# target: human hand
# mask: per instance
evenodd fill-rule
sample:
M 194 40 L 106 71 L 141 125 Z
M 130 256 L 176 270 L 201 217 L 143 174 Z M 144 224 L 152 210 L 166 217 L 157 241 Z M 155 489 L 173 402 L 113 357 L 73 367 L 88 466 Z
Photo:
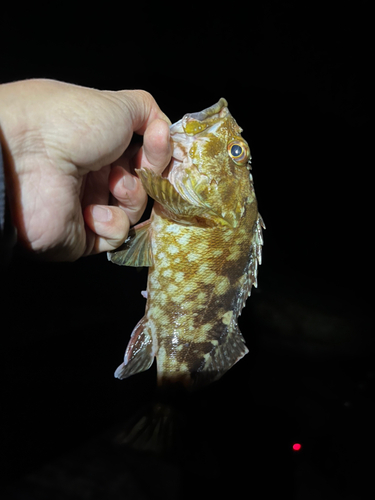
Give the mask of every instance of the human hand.
M 124 242 L 130 226 L 139 220 L 147 203 L 147 196 L 138 177 L 134 173 L 135 168 L 145 167 L 161 173 L 168 164 L 171 154 L 168 119 L 162 112 L 151 95 L 142 90 L 103 91 L 47 80 L 27 80 L 0 86 L 0 137 L 3 149 L 7 191 L 13 220 L 19 241 L 35 253 L 54 260 L 74 260 L 84 255 L 113 250 Z M 143 145 L 140 149 L 130 143 L 133 132 L 143 135 Z

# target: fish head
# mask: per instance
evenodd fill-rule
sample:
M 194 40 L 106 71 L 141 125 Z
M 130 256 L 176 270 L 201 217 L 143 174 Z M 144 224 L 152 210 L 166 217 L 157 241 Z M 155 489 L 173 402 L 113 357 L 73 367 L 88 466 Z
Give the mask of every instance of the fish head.
M 170 131 L 173 148 L 172 158 L 169 166 L 165 174 L 176 189 L 184 198 L 193 200 L 197 194 L 202 196 L 215 213 L 220 214 L 220 218 L 231 224 L 236 225 L 243 212 L 252 190 L 249 175 L 251 156 L 249 145 L 241 135 L 242 131 L 229 111 L 227 101 L 222 97 L 217 103 L 202 111 L 185 115 L 182 119 L 171 125 Z
M 232 164 L 241 165 L 246 165 L 251 158 L 249 145 L 241 136 L 242 129 L 237 124 L 228 109 L 227 101 L 222 97 L 216 104 L 199 112 L 187 114 L 179 121 L 171 125 L 170 132 L 173 145 L 172 164 L 171 169 L 180 167 L 179 163 L 183 163 L 185 167 L 192 164 L 209 174 L 211 165 L 213 168 L 212 174 L 217 173 L 215 167 L 220 159 L 226 167 Z

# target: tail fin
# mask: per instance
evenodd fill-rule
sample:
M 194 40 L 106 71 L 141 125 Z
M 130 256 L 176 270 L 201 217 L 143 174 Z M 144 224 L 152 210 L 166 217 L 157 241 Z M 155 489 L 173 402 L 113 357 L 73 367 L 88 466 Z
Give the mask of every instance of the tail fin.
M 179 415 L 176 410 L 172 405 L 163 403 L 157 401 L 142 408 L 132 417 L 122 424 L 120 432 L 116 436 L 115 440 L 118 445 L 125 445 L 132 449 L 139 451 L 147 451 L 159 454 L 171 453 L 176 445 L 179 427 Z
M 125 352 L 124 361 L 115 371 L 115 378 L 124 379 L 132 375 L 146 370 L 150 368 L 154 360 L 154 356 L 151 336 L 145 327 L 145 316 L 138 323 L 134 329 Z

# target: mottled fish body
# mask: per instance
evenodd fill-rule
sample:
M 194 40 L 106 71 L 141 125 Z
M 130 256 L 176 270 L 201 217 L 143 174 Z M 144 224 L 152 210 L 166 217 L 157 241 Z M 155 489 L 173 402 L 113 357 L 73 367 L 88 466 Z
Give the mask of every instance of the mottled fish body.
M 258 211 L 250 168 L 250 151 L 247 143 L 241 136 L 242 131 L 229 112 L 225 99 L 199 113 L 188 114 L 171 126 L 171 137 L 174 149 L 170 165 L 162 177 L 146 169 L 136 171 L 146 191 L 155 201 L 150 220 L 136 226 L 130 232 L 127 240 L 121 248 L 108 254 L 109 260 L 120 265 L 149 266 L 145 315 L 134 329 L 126 351 L 124 361 L 115 372 L 115 376 L 122 379 L 149 368 L 156 356 L 159 385 L 178 382 L 189 388 L 196 388 L 218 379 L 248 352 L 237 321 L 253 285 L 257 286 L 257 268 L 261 261 L 262 229 L 263 223 Z

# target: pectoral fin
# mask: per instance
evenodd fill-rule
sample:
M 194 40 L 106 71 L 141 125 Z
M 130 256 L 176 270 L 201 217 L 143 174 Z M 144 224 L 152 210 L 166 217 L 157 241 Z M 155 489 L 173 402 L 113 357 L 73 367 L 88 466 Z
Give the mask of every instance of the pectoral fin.
M 134 329 L 125 352 L 124 361 L 115 371 L 115 377 L 121 379 L 126 378 L 134 374 L 145 371 L 151 367 L 154 359 L 154 355 L 152 347 L 152 339 L 145 326 L 145 318 L 143 317 L 138 323 Z
M 205 204 L 186 199 L 178 192 L 168 178 L 165 178 L 148 169 L 141 168 L 136 171 L 142 182 L 142 184 L 149 196 L 159 203 L 171 213 L 181 217 L 189 217 L 202 216 L 207 209 Z
M 221 180 L 211 180 L 206 174 L 198 173 L 194 166 L 185 168 L 183 172 L 171 172 L 171 181 L 175 188 L 182 198 L 188 201 L 193 205 L 203 207 L 202 216 L 213 221 L 217 224 L 229 226 L 233 228 L 237 227 L 244 212 L 244 198 L 241 192 L 242 189 L 240 185 L 236 186 L 237 191 L 234 203 L 228 209 L 228 204 L 226 199 L 222 197 L 219 187 Z
M 150 267 L 153 263 L 150 232 L 150 219 L 130 229 L 128 238 L 126 240 L 123 245 L 114 251 L 107 253 L 108 260 L 116 264 L 121 265 L 137 267 Z
M 202 217 L 212 221 L 216 224 L 221 224 L 233 227 L 237 226 L 239 217 L 235 217 L 231 212 L 224 213 L 221 205 L 215 208 L 210 202 L 210 188 L 207 177 L 203 175 L 195 177 L 188 168 L 181 178 L 173 178 L 173 182 L 147 169 L 140 169 L 136 171 L 141 180 L 144 187 L 149 196 L 158 202 L 170 213 L 182 219 L 188 217 Z

